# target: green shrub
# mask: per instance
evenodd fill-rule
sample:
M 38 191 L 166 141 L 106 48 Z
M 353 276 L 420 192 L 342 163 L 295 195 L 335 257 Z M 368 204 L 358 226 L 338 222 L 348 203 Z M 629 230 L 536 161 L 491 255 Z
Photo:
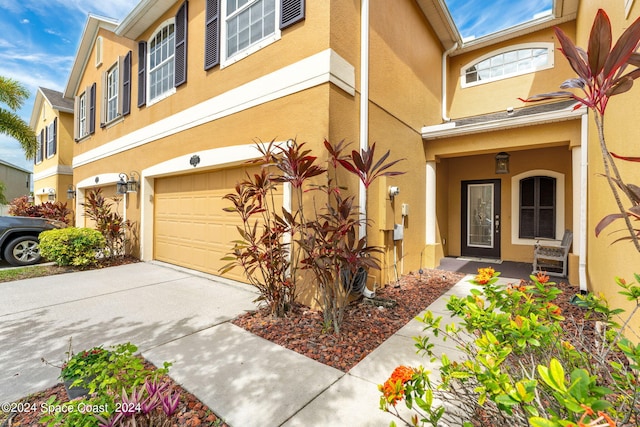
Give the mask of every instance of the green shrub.
M 39 422 L 49 427 L 67 426 L 98 427 L 102 425 L 172 425 L 168 424 L 145 424 L 133 421 L 131 424 L 117 423 L 124 415 L 128 416 L 142 414 L 146 415 L 147 410 L 158 403 L 169 403 L 168 399 L 170 396 L 173 413 L 177 404 L 177 394 L 158 383 L 159 377 L 168 373 L 171 363 L 165 362 L 162 368 L 155 369 L 145 366 L 144 360 L 136 354 L 138 347 L 130 343 L 123 343 L 105 349 L 101 346 L 88 349 L 76 354 L 68 353 L 68 359 L 61 368 L 60 378 L 64 380 L 73 379 L 72 387 L 86 387 L 89 391 L 88 395 L 63 403 L 57 395 L 52 395 L 40 408 L 42 415 Z M 143 402 L 139 402 L 145 391 L 149 397 L 154 394 L 152 387 L 164 392 L 165 402 L 153 402 L 151 397 Z M 100 420 L 115 420 L 110 424 Z
M 41 255 L 46 259 L 60 265 L 86 266 L 96 262 L 96 251 L 103 249 L 105 245 L 105 240 L 101 233 L 95 230 L 87 228 L 81 228 L 69 227 L 71 228 L 58 229 L 45 231 L 40 234 L 40 247 Z
M 618 278 L 616 282 L 624 296 L 636 305 L 620 326 L 616 320 L 625 310 L 609 308 L 605 301 L 592 294 L 578 296 L 578 304 L 584 308 L 584 315 L 564 319 L 561 308 L 553 302 L 561 291 L 543 274 L 531 276 L 531 282 L 502 286 L 497 283 L 499 273 L 486 267 L 470 282 L 476 285 L 465 298 L 452 295 L 447 302 L 447 308 L 457 321 L 444 326 L 442 316 L 435 316 L 430 310 L 420 319 L 424 324 L 425 336 L 416 337 L 416 347 L 428 357 L 431 362 L 439 361 L 439 382 L 432 382 L 424 368 L 398 367 L 387 381 L 379 386 L 381 409 L 395 415 L 409 425 L 424 426 L 458 425 L 468 427 L 481 425 L 543 427 L 623 427 L 640 426 L 640 389 L 637 382 L 640 377 L 640 344 L 634 344 L 622 334 L 639 336 L 631 320 L 640 307 L 640 274 L 635 274 L 635 282 L 628 283 Z M 460 353 L 454 361 L 444 353 L 436 355 L 433 336 L 453 341 Z M 403 400 L 414 413 L 410 421 L 397 411 L 396 404 Z

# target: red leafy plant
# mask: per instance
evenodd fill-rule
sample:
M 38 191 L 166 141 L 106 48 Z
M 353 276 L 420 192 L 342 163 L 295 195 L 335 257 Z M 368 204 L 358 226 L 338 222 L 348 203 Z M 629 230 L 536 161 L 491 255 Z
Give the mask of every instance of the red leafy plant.
M 9 215 L 17 216 L 38 217 L 61 221 L 69 225 L 70 221 L 71 210 L 68 209 L 67 204 L 59 201 L 55 202 L 45 202 L 37 205 L 29 201 L 27 196 L 22 196 L 12 200 L 8 210 Z
M 117 205 L 121 199 L 117 197 L 112 198 L 113 203 L 103 196 L 101 187 L 87 193 L 86 202 L 80 204 L 83 206 L 85 215 L 95 222 L 95 228 L 105 237 L 106 245 L 105 250 L 103 255 L 109 258 L 125 255 L 125 249 L 127 241 L 126 230 L 131 228 L 131 222 L 124 219 L 122 215 L 117 211 Z M 112 210 L 113 204 L 116 204 L 116 210 Z
M 379 262 L 373 255 L 380 252 L 380 248 L 367 245 L 366 238 L 358 238 L 358 229 L 367 225 L 360 217 L 354 196 L 341 194 L 345 189 L 337 185 L 337 168 L 341 168 L 357 176 L 366 188 L 379 176 L 395 176 L 404 172 L 389 170 L 401 160 L 386 162 L 390 151 L 375 161 L 375 143 L 368 148 L 342 155 L 347 146 L 343 141 L 335 145 L 325 140 L 324 146 L 328 153 L 328 161 L 334 173 L 334 178 L 328 176 L 329 168 L 318 164 L 318 160 L 305 145 L 289 139 L 286 144 L 256 144 L 261 154 L 260 158 L 250 163 L 262 164 L 262 171 L 236 184 L 235 191 L 224 196 L 232 205 L 224 210 L 239 213 L 243 224 L 237 228 L 242 239 L 234 241 L 234 248 L 225 259 L 230 262 L 221 269 L 223 273 L 240 266 L 251 284 L 257 287 L 261 295 L 259 299 L 266 303 L 272 315 L 284 316 L 295 302 L 297 283 L 305 273 L 310 273 L 317 288 L 317 300 L 323 311 L 325 329 L 332 329 L 338 335 L 352 290 L 361 291 L 366 284 L 366 271 L 371 268 L 379 269 Z M 276 193 L 282 184 L 291 186 L 292 211 L 277 208 Z M 325 175 L 326 184 L 317 184 L 310 180 Z M 305 196 L 310 193 L 315 194 L 310 198 Z
M 577 47 L 561 29 L 555 27 L 555 33 L 561 46 L 560 50 L 578 76 L 561 83 L 561 89 L 570 89 L 582 91 L 582 95 L 566 90 L 532 96 L 522 101 L 530 102 L 554 99 L 573 99 L 578 102 L 576 108 L 581 104 L 592 110 L 597 128 L 606 177 L 616 202 L 619 212 L 605 216 L 597 225 L 595 231 L 598 236 L 603 229 L 617 219 L 624 219 L 629 235 L 616 240 L 631 240 L 640 253 L 640 229 L 634 228 L 631 220 L 640 221 L 640 188 L 632 184 L 627 184 L 623 181 L 614 159 L 639 161 L 637 157 L 619 156 L 609 151 L 604 134 L 604 121 L 605 113 L 610 97 L 627 92 L 632 88 L 634 80 L 640 76 L 640 53 L 637 52 L 640 40 L 640 18 L 631 24 L 623 33 L 612 48 L 612 33 L 610 19 L 604 10 L 598 9 L 590 33 L 587 52 Z M 625 208 L 620 195 L 619 190 L 630 200 L 631 208 Z

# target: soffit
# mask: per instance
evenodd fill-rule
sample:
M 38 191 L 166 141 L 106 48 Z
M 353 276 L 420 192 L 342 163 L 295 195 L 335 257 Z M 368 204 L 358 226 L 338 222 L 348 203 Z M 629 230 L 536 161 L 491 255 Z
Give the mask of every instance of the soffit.
M 505 129 L 578 119 L 586 112 L 586 107 L 572 99 L 556 102 L 537 104 L 508 111 L 498 112 L 469 117 L 459 118 L 443 124 L 423 127 L 421 132 L 423 140 L 428 140 L 452 137 Z
M 130 39 L 135 40 L 145 31 L 151 26 L 168 10 L 176 3 L 176 0 L 141 0 L 136 6 L 122 21 L 115 31 L 116 34 Z
M 577 15 L 579 0 L 554 0 L 553 10 L 551 15 L 534 20 L 494 33 L 468 41 L 463 41 L 447 8 L 443 0 L 416 0 L 419 6 L 446 50 L 455 43 L 459 45 L 449 56 L 454 56 L 515 38 L 520 36 L 564 23 L 575 19 Z

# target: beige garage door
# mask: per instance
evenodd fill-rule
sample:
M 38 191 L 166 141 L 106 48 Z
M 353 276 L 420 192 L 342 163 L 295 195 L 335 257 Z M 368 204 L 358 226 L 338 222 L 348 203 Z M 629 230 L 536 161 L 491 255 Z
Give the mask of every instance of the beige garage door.
M 224 195 L 232 192 L 237 182 L 245 178 L 246 168 L 234 168 L 212 172 L 155 179 L 154 259 L 218 275 L 220 267 L 226 264 L 221 258 L 227 255 L 233 245 L 229 242 L 240 239 L 236 226 L 241 225 L 239 215 L 223 211 L 224 207 L 231 206 L 229 201 L 222 199 Z M 232 279 L 246 281 L 240 268 L 235 268 L 224 276 Z M 260 168 L 251 168 L 250 173 L 257 173 Z

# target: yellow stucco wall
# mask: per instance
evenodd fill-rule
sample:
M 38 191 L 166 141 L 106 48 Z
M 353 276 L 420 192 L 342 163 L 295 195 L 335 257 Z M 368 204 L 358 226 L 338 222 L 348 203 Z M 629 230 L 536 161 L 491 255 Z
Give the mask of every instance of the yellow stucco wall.
M 38 134 L 49 125 L 57 118 L 57 129 L 56 154 L 48 158 L 46 154 L 46 142 L 44 145 L 43 161 L 34 165 L 34 177 L 37 177 L 39 173 L 61 166 L 71 167 L 73 154 L 73 114 L 59 111 L 53 108 L 46 99 L 37 113 L 38 120 L 35 126 L 35 133 Z M 48 194 L 43 194 L 37 190 L 53 188 L 56 194 L 56 201 L 67 202 L 67 197 L 66 192 L 69 186 L 73 181 L 72 175 L 63 173 L 45 177 L 34 181 L 34 202 L 39 203 L 48 201 Z
M 448 197 L 448 209 L 445 215 L 448 220 L 446 229 L 439 221 L 442 237 L 447 239 L 447 256 L 461 256 L 461 182 L 470 180 L 493 179 L 501 179 L 501 246 L 502 258 L 512 261 L 525 262 L 531 263 L 533 259 L 533 246 L 529 244 L 513 244 L 512 239 L 512 204 L 519 202 L 512 200 L 512 182 L 511 177 L 530 170 L 543 170 L 561 173 L 565 175 L 565 183 L 564 216 L 565 228 L 572 229 L 573 201 L 571 186 L 571 153 L 566 146 L 520 151 L 510 151 L 510 174 L 498 175 L 492 172 L 495 166 L 495 155 L 484 155 L 468 156 L 445 159 L 438 166 L 437 180 L 446 182 Z M 448 166 L 440 173 L 439 168 L 444 162 Z M 558 240 L 563 236 L 557 236 Z
M 606 215 L 618 212 L 611 190 L 605 179 L 600 175 L 604 173 L 602 157 L 598 144 L 597 130 L 592 117 L 589 118 L 589 205 L 587 269 L 589 289 L 599 293 L 603 291 L 612 307 L 620 307 L 630 312 L 634 305 L 617 293 L 621 290 L 613 282 L 616 276 L 632 281 L 634 273 L 640 273 L 640 254 L 629 241 L 614 242 L 628 232 L 623 222 L 619 220 L 610 225 L 598 238 L 594 237 L 593 231 L 597 223 Z M 640 155 L 637 142 L 640 137 L 640 127 L 635 125 L 640 114 L 640 105 L 637 101 L 640 94 L 640 88 L 637 82 L 629 92 L 611 98 L 606 111 L 605 122 L 605 136 L 609 150 L 621 155 L 636 156 Z M 605 9 L 612 23 L 613 41 L 640 15 L 640 4 L 635 1 L 627 19 L 624 15 L 624 2 L 607 2 Z M 601 2 L 593 1 L 581 1 L 578 17 L 577 45 L 583 47 L 587 45 L 588 37 L 597 8 L 602 6 Z M 628 183 L 639 185 L 640 177 L 637 163 L 617 161 L 622 179 Z M 640 322 L 639 312 L 632 321 L 637 333 Z M 622 195 L 624 205 L 630 207 L 630 202 Z
M 571 70 L 558 49 L 558 44 L 553 29 L 549 28 L 525 35 L 517 38 L 459 55 L 454 56 L 449 59 L 448 85 L 449 107 L 449 117 L 454 118 L 470 116 L 505 110 L 509 107 L 518 108 L 525 105 L 517 98 L 526 98 L 531 95 L 558 90 L 558 86 L 564 81 Z M 554 50 L 555 64 L 553 68 L 464 88 L 461 87 L 460 72 L 462 67 L 491 52 L 507 47 L 534 42 L 554 43 L 556 47 Z M 573 21 L 559 26 L 571 37 L 575 33 Z

